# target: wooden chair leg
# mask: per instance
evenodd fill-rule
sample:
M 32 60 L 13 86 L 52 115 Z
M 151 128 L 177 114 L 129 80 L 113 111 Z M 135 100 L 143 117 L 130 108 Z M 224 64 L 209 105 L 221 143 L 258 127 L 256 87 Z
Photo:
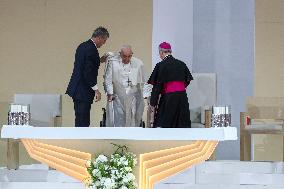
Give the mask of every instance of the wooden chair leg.
M 212 117 L 212 110 L 205 110 L 205 128 L 210 128 L 211 127 L 211 123 L 212 119 L 211 121 Z
M 57 116 L 55 117 L 51 117 L 49 123 L 50 126 L 53 127 L 61 127 L 62 125 L 62 117 L 61 116 Z
M 12 139 L 8 139 L 7 144 L 7 168 L 10 169 L 15 169 L 15 170 L 19 168 L 19 140 Z
M 241 112 L 240 115 L 240 160 L 243 161 L 251 161 L 251 134 L 246 131 L 245 128 L 247 125 L 246 126 L 246 121 L 247 113 L 245 112 Z
M 245 140 L 244 149 L 244 161 L 251 161 L 251 134 L 247 133 L 245 133 L 244 136 L 244 142 Z
M 62 117 L 60 116 L 56 116 L 54 120 L 54 127 L 61 127 L 62 125 Z

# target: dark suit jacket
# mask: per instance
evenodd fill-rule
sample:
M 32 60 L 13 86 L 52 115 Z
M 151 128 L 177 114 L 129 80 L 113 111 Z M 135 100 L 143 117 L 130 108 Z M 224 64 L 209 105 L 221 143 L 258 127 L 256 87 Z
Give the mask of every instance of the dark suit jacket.
M 67 88 L 66 94 L 73 98 L 74 101 L 79 100 L 77 101 L 81 101 L 93 103 L 93 101 L 95 94 L 94 90 L 91 88 L 97 84 L 97 79 L 98 71 L 100 64 L 100 57 L 97 49 L 95 45 L 92 40 L 88 40 L 88 41 L 81 43 L 76 50 L 74 66 L 72 75 L 69 84 Z

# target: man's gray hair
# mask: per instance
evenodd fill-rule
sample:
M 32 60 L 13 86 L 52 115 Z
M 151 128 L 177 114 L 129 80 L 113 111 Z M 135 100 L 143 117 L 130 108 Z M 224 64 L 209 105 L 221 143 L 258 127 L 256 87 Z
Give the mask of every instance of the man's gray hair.
M 93 33 L 92 36 L 93 37 L 95 38 L 100 36 L 104 37 L 108 37 L 109 39 L 109 33 L 107 29 L 101 26 L 97 28 L 96 28 Z
M 126 49 L 130 49 L 132 52 L 132 47 L 129 45 L 122 45 L 120 51 L 121 52 Z
M 159 51 L 161 51 L 165 53 L 172 53 L 172 50 L 170 49 L 166 49 L 159 47 Z

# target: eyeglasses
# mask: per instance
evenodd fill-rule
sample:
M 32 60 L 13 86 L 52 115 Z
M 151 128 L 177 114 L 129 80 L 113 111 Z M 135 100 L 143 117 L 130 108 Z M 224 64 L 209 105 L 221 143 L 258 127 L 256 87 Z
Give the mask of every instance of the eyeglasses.
M 122 58 L 131 58 L 132 57 L 132 53 L 131 55 L 126 56 L 128 55 L 122 55 Z

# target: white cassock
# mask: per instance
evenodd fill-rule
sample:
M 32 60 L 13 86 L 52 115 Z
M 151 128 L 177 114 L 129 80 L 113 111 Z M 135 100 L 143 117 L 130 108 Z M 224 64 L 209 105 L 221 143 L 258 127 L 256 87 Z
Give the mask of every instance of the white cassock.
M 151 89 L 149 89 L 149 85 L 145 85 L 146 81 L 145 74 L 142 61 L 134 57 L 132 57 L 129 64 L 124 64 L 119 54 L 113 54 L 107 58 L 106 63 L 106 68 L 104 78 L 104 84 L 105 90 L 107 94 L 113 94 L 114 98 L 113 102 L 107 102 L 106 113 L 106 126 L 109 127 L 115 126 L 116 127 L 136 127 L 140 126 L 144 110 L 144 97 L 150 96 Z

